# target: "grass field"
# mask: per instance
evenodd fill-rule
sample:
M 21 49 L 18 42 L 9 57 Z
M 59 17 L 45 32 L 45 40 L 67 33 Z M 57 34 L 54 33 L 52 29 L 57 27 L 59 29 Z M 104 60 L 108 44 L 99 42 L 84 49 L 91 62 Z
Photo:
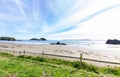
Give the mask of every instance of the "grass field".
M 89 64 L 83 62 L 80 66 L 80 63 L 77 61 L 73 61 L 75 62 L 63 60 L 57 59 L 44 58 L 44 59 L 40 57 L 26 56 L 22 56 L 14 57 L 13 55 L 6 53 L 0 52 L 0 77 L 120 77 L 120 68 L 118 67 L 113 67 L 115 68 L 110 67 L 106 67 L 102 68 Z

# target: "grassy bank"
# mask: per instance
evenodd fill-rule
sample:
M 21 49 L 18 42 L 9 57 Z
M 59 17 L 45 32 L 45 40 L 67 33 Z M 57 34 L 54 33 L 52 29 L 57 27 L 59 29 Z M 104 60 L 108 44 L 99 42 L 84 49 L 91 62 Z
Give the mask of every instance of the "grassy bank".
M 13 77 L 11 76 L 20 77 L 120 77 L 120 68 L 118 67 L 113 67 L 115 68 L 109 67 L 103 67 L 105 68 L 95 66 L 90 64 L 84 63 L 84 61 L 81 65 L 80 62 L 76 61 L 72 62 L 73 61 L 69 61 L 57 59 L 43 58 L 39 57 L 27 56 L 22 56 L 14 57 L 13 55 L 6 53 L 0 52 L 0 77 Z

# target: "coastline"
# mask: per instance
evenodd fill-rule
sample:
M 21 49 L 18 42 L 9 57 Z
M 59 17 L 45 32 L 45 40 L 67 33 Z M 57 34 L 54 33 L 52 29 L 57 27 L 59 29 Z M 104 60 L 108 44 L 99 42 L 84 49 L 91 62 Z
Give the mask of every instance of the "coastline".
M 36 53 L 42 53 L 43 50 L 45 53 L 52 54 L 60 55 L 69 56 L 76 57 L 80 57 L 81 52 L 83 54 L 83 58 L 94 59 L 94 60 L 107 61 L 120 63 L 120 57 L 118 55 L 120 54 L 115 53 L 117 54 L 112 54 L 111 52 L 113 51 L 109 51 L 109 53 L 104 50 L 86 49 L 88 48 L 86 48 L 78 47 L 66 45 L 56 45 L 40 44 L 24 44 L 8 43 L 0 42 L 0 50 L 3 51 L 9 51 L 7 52 L 12 51 L 17 51 L 15 52 L 24 51 Z M 101 66 L 105 66 L 112 65 L 114 64 L 110 64 L 95 62 L 87 61 L 85 62 L 89 62 L 95 65 Z M 116 65 L 114 66 L 118 66 L 120 65 Z M 71 60 L 73 59 L 68 59 Z

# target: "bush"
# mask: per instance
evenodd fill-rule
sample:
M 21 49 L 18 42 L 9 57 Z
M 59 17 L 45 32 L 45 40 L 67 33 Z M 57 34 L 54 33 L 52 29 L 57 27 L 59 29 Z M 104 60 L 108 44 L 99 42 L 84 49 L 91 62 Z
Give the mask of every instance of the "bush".
M 4 52 L 0 52 L 0 55 L 9 56 L 7 57 L 12 57 L 14 55 Z
M 120 71 L 118 69 L 114 68 L 105 68 L 104 71 L 105 74 L 109 74 L 120 75 Z

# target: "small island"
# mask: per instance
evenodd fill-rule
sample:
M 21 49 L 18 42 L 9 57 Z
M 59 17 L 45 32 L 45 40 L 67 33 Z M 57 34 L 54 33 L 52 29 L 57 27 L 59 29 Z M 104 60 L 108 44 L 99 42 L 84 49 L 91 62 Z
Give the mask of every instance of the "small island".
M 15 41 L 17 40 L 13 37 L 0 37 L 0 40 L 11 41 Z
M 32 40 L 42 41 L 46 41 L 48 39 L 43 38 L 37 39 L 39 38 L 31 38 L 33 39 L 29 39 Z

